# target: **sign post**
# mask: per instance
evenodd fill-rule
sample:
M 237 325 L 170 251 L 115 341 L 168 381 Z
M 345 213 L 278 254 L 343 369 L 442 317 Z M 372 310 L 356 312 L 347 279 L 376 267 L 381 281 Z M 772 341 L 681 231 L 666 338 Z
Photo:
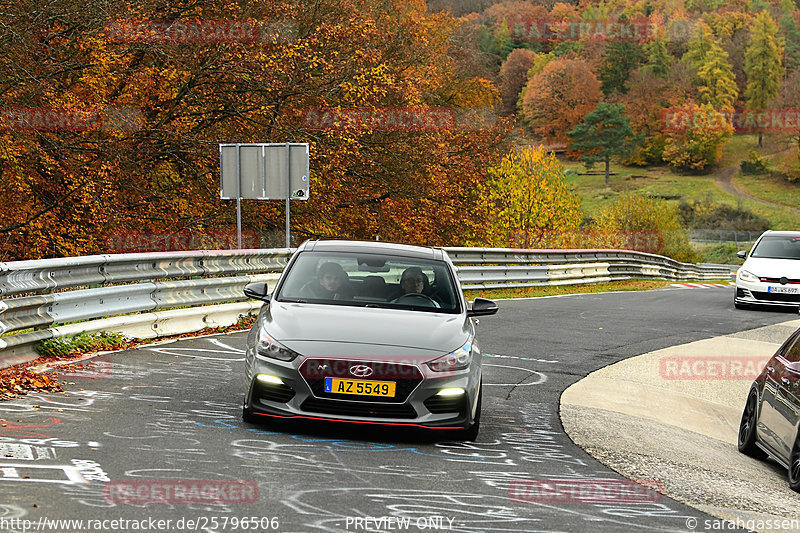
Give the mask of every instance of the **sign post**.
M 309 196 L 309 143 L 239 143 L 235 144 L 220 144 L 220 199 L 237 199 L 237 227 L 238 245 L 241 249 L 241 199 L 286 200 L 286 222 L 285 239 L 286 247 L 290 248 L 290 199 L 307 200 Z

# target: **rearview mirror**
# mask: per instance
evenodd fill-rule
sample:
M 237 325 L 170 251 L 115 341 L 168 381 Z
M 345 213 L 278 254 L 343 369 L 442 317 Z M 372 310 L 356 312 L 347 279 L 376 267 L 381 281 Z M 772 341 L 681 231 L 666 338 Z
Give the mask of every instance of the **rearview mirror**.
M 248 284 L 244 288 L 244 295 L 249 298 L 261 300 L 266 302 L 270 302 L 270 298 L 268 284 L 265 282 L 256 282 Z
M 742 251 L 738 251 L 736 255 L 740 258 L 742 259 L 746 259 L 747 255 L 747 251 L 743 250 Z
M 475 298 L 471 309 L 467 311 L 467 316 L 473 317 L 476 316 L 486 316 L 495 314 L 499 308 L 496 302 L 488 299 L 480 298 Z

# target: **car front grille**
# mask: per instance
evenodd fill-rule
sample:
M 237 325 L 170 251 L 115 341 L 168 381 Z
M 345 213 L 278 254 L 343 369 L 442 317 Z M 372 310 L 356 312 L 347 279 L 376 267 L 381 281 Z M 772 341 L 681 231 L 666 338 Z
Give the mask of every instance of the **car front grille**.
M 754 298 L 764 301 L 785 302 L 793 303 L 795 302 L 800 303 L 800 294 L 772 293 L 768 292 L 756 291 L 750 291 Z
M 357 400 L 366 404 L 403 403 L 423 379 L 421 372 L 415 365 L 405 363 L 327 359 L 308 359 L 300 366 L 300 372 L 308 384 L 313 394 L 318 398 L 340 399 L 344 398 Z M 391 381 L 395 383 L 395 397 L 389 397 L 350 395 L 344 395 L 325 391 L 325 380 L 328 377 L 357 380 L 376 381 Z M 355 366 L 369 367 L 371 373 L 365 377 L 355 377 L 348 370 Z
M 781 279 L 785 279 L 787 284 L 800 284 L 800 279 L 787 278 L 763 277 L 758 278 L 761 282 L 776 283 L 781 283 Z
M 314 413 L 361 417 L 410 419 L 417 418 L 417 413 L 411 405 L 405 404 L 382 404 L 370 402 L 359 402 L 310 398 L 303 402 L 300 408 L 304 411 Z

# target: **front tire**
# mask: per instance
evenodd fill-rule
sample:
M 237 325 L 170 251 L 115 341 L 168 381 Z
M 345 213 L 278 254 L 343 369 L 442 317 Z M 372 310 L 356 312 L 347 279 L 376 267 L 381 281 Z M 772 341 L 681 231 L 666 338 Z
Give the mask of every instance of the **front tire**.
M 751 457 L 758 459 L 764 459 L 767 455 L 762 449 L 757 446 L 756 428 L 758 419 L 758 393 L 756 389 L 751 389 L 743 412 L 739 430 L 737 447 L 740 452 Z
M 800 492 L 800 433 L 796 439 L 791 455 L 790 453 L 789 472 L 789 485 L 791 489 L 797 492 Z

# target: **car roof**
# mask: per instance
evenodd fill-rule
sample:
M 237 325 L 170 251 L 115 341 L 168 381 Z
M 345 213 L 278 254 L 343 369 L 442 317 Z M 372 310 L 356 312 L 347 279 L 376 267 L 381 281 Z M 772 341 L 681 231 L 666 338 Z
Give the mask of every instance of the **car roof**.
M 766 230 L 763 235 L 766 236 L 789 237 L 800 237 L 800 231 L 784 231 Z
M 299 247 L 298 251 L 348 252 L 363 253 L 376 253 L 434 260 L 444 260 L 445 254 L 443 250 L 439 248 L 418 246 L 378 241 L 325 240 L 307 240 Z

